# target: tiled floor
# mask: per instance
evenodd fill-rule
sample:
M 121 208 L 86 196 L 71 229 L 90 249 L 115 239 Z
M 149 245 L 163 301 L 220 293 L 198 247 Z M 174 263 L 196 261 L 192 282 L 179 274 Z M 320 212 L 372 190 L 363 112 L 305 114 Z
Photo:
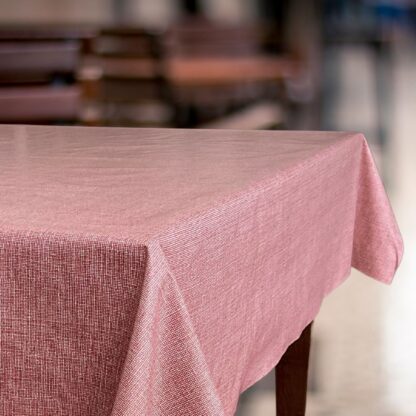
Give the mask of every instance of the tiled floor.
M 383 163 L 383 174 L 388 184 L 388 190 L 405 242 L 405 256 L 394 283 L 389 288 L 353 270 L 352 277 L 326 300 L 315 323 L 312 356 L 312 390 L 309 394 L 307 416 L 416 416 L 416 49 L 410 45 L 402 45 L 394 52 L 391 128 L 390 142 L 385 154 L 378 161 Z M 360 130 L 365 131 L 376 155 L 380 154 L 375 144 L 372 122 L 374 117 L 371 62 L 369 52 L 358 50 L 344 50 L 341 57 L 340 88 L 334 117 L 337 129 Z M 259 387 L 255 392 L 246 396 L 239 412 L 243 416 L 274 416 L 274 395 L 272 389 Z

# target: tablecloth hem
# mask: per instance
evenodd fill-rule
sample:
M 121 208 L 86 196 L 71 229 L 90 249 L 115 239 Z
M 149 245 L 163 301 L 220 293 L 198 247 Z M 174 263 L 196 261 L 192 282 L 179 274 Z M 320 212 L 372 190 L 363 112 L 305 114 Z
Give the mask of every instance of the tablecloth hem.
M 244 388 L 241 390 L 240 394 L 242 393 L 259 381 L 264 377 L 277 366 L 279 362 L 289 347 L 291 345 L 297 340 L 299 339 L 302 333 L 307 326 L 312 323 L 318 314 L 322 305 L 323 300 L 332 292 L 345 282 L 351 273 L 351 269 L 349 269 L 348 272 L 343 275 L 343 277 L 336 279 L 334 284 L 330 286 L 330 288 L 326 290 L 324 295 L 315 311 L 310 315 L 308 317 L 300 327 L 296 334 L 283 350 L 283 351 L 277 353 L 275 357 L 269 361 L 269 363 L 261 369 L 255 377 L 251 378 L 249 382 L 246 383 Z

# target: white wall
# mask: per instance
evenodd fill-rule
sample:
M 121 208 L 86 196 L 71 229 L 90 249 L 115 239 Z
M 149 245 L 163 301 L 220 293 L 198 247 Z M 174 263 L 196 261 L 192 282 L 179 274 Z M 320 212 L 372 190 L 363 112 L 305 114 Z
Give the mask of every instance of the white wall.
M 204 10 L 206 11 L 207 15 L 216 20 L 220 20 L 233 23 L 237 23 L 252 20 L 255 16 L 257 11 L 256 8 L 256 0 L 203 0 Z
M 176 19 L 179 14 L 177 7 L 177 2 L 174 0 L 129 0 L 129 3 L 127 7 L 128 12 L 128 16 L 126 16 L 126 21 L 140 24 L 146 26 L 164 27 Z
M 148 26 L 163 26 L 175 20 L 179 13 L 176 0 L 4 0 L 0 0 L 0 23 L 31 23 L 47 22 L 54 23 L 111 23 L 115 17 L 114 11 L 119 1 L 119 7 L 125 23 L 136 23 Z M 237 22 L 249 20 L 255 16 L 256 10 L 256 0 L 203 0 L 204 9 L 209 16 L 216 19 L 232 22 Z
M 32 22 L 37 23 L 41 22 L 60 23 L 102 23 L 106 23 L 111 21 L 112 10 L 111 6 L 112 0 L 0 0 L 0 23 L 28 23 Z

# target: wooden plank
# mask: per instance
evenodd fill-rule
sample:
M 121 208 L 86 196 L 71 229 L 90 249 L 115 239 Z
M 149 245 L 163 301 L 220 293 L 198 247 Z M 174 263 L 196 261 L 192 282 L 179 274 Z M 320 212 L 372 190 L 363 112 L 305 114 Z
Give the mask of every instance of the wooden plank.
M 255 56 L 253 57 L 232 57 L 228 58 L 222 57 L 188 58 L 172 58 L 167 60 L 166 65 L 166 76 L 172 83 L 181 85 L 239 83 L 254 80 L 258 81 L 265 80 L 278 80 L 288 77 L 295 76 L 298 69 L 295 61 L 286 57 Z
M 79 41 L 70 41 L 68 42 L 56 41 L 46 42 L 0 42 L 0 76 L 9 76 L 57 73 L 66 73 L 75 72 L 79 63 L 79 55 L 81 47 Z
M 59 24 L 55 25 L 41 24 L 12 24 L 8 25 L 6 24 L 0 27 L 0 40 L 32 41 L 37 40 L 84 40 L 91 39 L 96 36 L 97 30 L 91 26 L 80 26 Z
M 0 122 L 20 122 L 43 121 L 66 120 L 72 120 L 77 118 L 79 111 L 81 91 L 79 86 L 52 87 L 48 86 L 38 86 L 34 87 L 9 87 L 0 89 Z
M 200 128 L 215 129 L 240 129 L 244 130 L 265 129 L 281 124 L 284 120 L 284 113 L 282 108 L 278 103 L 268 102 L 259 102 L 234 113 L 198 127 Z

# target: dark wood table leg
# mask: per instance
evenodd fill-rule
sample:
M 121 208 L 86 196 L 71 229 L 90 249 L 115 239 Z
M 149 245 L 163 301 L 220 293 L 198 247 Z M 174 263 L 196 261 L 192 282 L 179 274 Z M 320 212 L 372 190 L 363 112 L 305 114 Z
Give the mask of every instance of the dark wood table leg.
M 311 333 L 311 328 L 312 324 L 309 324 L 304 330 L 298 340 L 291 344 L 275 368 L 276 386 L 276 410 L 277 416 L 304 416 L 306 408 L 307 379 L 308 375 L 308 367 Z

